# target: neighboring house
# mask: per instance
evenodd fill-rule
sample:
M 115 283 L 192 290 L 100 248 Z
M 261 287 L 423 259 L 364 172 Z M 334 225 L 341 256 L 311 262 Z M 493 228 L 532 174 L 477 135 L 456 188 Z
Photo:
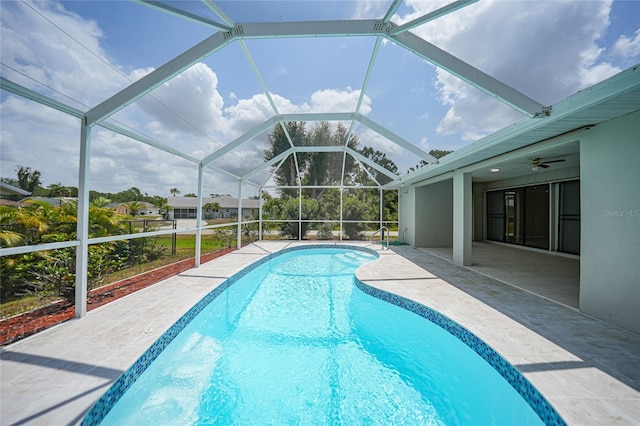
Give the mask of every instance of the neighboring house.
M 208 209 L 204 209 L 203 214 L 203 219 L 222 218 L 238 218 L 238 199 L 227 195 L 218 197 L 203 197 L 202 206 L 211 203 L 217 203 L 221 208 L 214 210 Z M 195 219 L 197 212 L 197 197 L 168 197 L 168 203 L 173 209 L 169 214 L 169 219 Z M 242 217 L 251 217 L 252 213 L 258 211 L 259 207 L 259 200 L 255 199 L 242 199 Z
M 159 208 L 151 203 L 145 202 L 139 202 L 140 208 L 136 215 L 139 216 L 147 216 L 152 215 L 156 216 L 160 215 Z M 111 203 L 106 206 L 115 210 L 117 214 L 124 215 L 131 215 L 131 212 L 129 206 L 130 203 Z

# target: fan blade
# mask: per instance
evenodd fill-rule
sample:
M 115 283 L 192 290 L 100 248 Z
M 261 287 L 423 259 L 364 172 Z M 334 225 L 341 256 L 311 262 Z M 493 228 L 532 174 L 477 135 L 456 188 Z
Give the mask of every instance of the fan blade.
M 544 161 L 543 164 L 546 164 L 555 163 L 567 161 L 564 159 L 560 159 L 556 160 Z
M 537 167 L 543 168 L 547 168 L 551 167 L 543 163 L 541 165 L 540 163 Z

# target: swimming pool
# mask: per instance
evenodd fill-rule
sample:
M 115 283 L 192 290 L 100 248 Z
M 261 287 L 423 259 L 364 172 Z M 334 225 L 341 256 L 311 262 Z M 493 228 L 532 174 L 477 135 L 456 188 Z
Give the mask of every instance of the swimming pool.
M 326 247 L 291 251 L 268 258 L 228 280 L 202 300 L 140 358 L 93 407 L 84 419 L 84 424 L 193 424 L 197 423 L 244 424 L 541 424 L 562 424 L 561 419 L 529 383 L 512 367 L 468 331 L 425 307 L 370 288 L 355 280 L 354 271 L 359 266 L 376 258 L 372 252 Z

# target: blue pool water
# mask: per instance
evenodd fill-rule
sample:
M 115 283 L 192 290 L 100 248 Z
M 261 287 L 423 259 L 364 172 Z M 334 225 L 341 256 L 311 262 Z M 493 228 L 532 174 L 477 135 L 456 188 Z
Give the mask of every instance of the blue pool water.
M 529 403 L 479 354 L 443 328 L 415 313 L 367 294 L 357 287 L 354 272 L 360 265 L 375 259 L 376 255 L 362 251 L 331 248 L 292 251 L 276 256 L 245 274 L 213 299 L 162 349 L 148 351 L 143 358 L 157 357 L 148 365 L 138 362 L 113 386 L 126 392 L 107 392 L 85 418 L 85 424 L 95 423 L 104 416 L 101 424 L 113 425 L 204 424 L 308 424 L 533 425 L 544 424 Z

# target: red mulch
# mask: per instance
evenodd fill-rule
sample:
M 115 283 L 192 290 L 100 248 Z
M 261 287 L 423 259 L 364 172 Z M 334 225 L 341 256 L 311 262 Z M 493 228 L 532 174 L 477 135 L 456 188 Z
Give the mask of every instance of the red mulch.
M 12 317 L 0 320 L 0 346 L 4 346 L 34 334 L 75 317 L 75 311 L 74 304 L 68 301 L 58 301 L 43 307 Z M 87 310 L 90 311 L 120 298 L 190 269 L 195 266 L 195 257 L 155 269 L 96 289 L 89 292 L 87 303 Z M 200 256 L 201 264 L 234 251 L 236 248 L 228 248 Z

